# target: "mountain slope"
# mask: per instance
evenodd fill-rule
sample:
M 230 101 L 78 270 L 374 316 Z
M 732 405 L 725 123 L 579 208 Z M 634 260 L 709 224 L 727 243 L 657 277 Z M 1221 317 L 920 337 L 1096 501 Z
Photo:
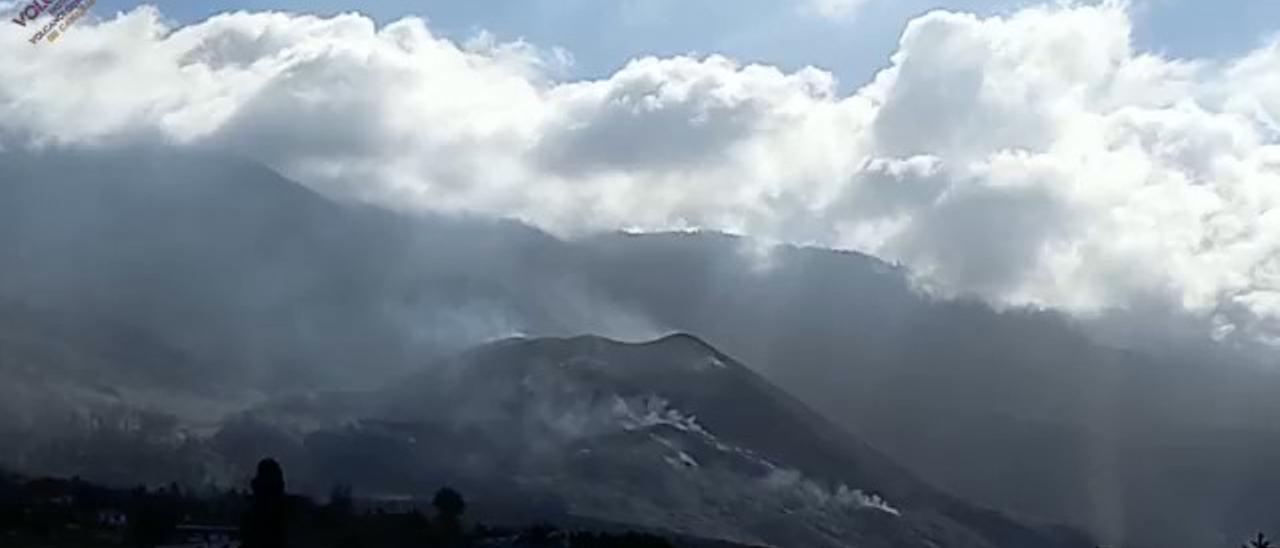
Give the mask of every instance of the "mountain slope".
M 1132 546 L 1202 546 L 1247 537 L 1253 529 L 1280 527 L 1270 509 L 1279 501 L 1280 475 L 1266 463 L 1280 453 L 1280 429 L 1272 418 L 1280 414 L 1280 369 L 1262 367 L 1196 346 L 1170 346 L 1161 352 L 1116 349 L 1091 340 L 1078 324 L 1053 313 L 1030 310 L 995 311 L 978 302 L 934 300 L 912 291 L 903 272 L 863 255 L 782 246 L 772 251 L 766 268 L 753 269 L 737 238 L 708 234 L 599 237 L 588 244 L 591 265 L 613 297 L 633 305 L 663 325 L 696 333 L 750 363 L 761 373 L 934 484 L 981 503 L 1089 529 L 1109 544 Z
M 985 505 L 1088 529 L 1110 544 L 1190 547 L 1230 542 L 1280 525 L 1271 509 L 1280 503 L 1280 425 L 1280 373 L 1180 347 L 1159 353 L 1111 349 L 1082 334 L 1079 325 L 1049 312 L 994 310 L 977 302 L 941 301 L 913 290 L 904 270 L 861 254 L 781 246 L 762 257 L 751 241 L 718 234 L 601 235 L 577 240 L 559 240 L 516 223 L 400 214 L 329 200 L 264 168 L 228 157 L 176 149 L 93 151 L 50 148 L 41 152 L 0 150 L 0 438 L 2 463 L 28 472 L 140 481 L 200 480 L 198 451 L 182 462 L 164 453 L 234 412 L 290 393 L 377 386 L 437 356 L 508 335 L 560 336 L 591 332 L 634 341 L 674 330 L 697 333 L 934 485 Z
M 620 522 L 740 542 L 782 546 L 987 547 L 1088 546 L 1087 540 L 1062 530 L 1028 527 L 997 513 L 977 508 L 934 490 L 771 385 L 734 360 L 693 336 L 675 335 L 639 345 L 595 337 L 509 340 L 482 346 L 369 395 L 323 395 L 278 402 L 254 413 L 255 420 L 293 430 L 300 443 L 294 452 L 306 471 L 361 470 L 347 478 L 363 490 L 407 490 L 445 480 L 485 491 L 518 490 L 523 498 L 541 498 L 570 516 Z

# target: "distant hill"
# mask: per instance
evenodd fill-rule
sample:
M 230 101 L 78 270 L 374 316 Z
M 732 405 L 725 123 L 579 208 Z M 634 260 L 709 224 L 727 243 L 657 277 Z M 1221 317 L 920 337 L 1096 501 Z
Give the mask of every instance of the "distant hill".
M 1088 529 L 1110 544 L 1186 547 L 1222 543 L 1280 525 L 1271 509 L 1280 503 L 1280 424 L 1280 375 L 1193 344 L 1116 349 L 1085 335 L 1080 324 L 1048 312 L 994 310 L 977 302 L 936 300 L 913 289 L 905 271 L 864 255 L 782 246 L 764 252 L 753 242 L 721 234 L 603 235 L 564 241 L 521 225 L 458 217 L 412 216 L 330 200 L 254 164 L 211 153 L 175 149 L 0 151 L 0 446 L 0 462 L 24 471 L 100 478 L 114 483 L 235 480 L 237 463 L 221 465 L 202 440 L 222 429 L 224 443 L 264 439 L 286 449 L 297 440 L 237 415 L 247 409 L 332 391 L 373 390 L 469 347 L 513 336 L 560 337 L 593 332 L 624 340 L 646 340 L 674 331 L 695 333 L 929 484 L 982 505 Z M 229 416 L 243 428 L 225 429 Z
M 674 335 L 637 345 L 596 337 L 514 339 L 481 346 L 369 394 L 313 395 L 273 403 L 250 413 L 259 426 L 277 428 L 299 441 L 288 452 L 306 473 L 321 477 L 341 477 L 361 491 L 408 495 L 433 483 L 446 482 L 497 498 L 507 488 L 516 500 L 545 500 L 543 508 L 559 507 L 565 516 L 613 521 L 745 543 L 813 547 L 1044 547 L 1089 546 L 1088 540 L 1064 529 L 1028 526 L 934 490 L 725 354 L 690 335 Z M 240 445 L 233 449 L 247 456 L 267 448 Z

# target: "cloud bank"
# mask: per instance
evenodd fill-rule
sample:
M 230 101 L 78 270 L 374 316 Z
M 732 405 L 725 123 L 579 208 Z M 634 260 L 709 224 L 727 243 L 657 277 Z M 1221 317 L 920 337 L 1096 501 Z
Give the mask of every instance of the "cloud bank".
M 167 23 L 155 8 L 141 8 L 97 23 L 83 21 L 54 44 L 29 45 L 19 32 L 0 35 L 0 64 L 0 145 L 7 148 L 151 141 L 234 150 L 324 192 L 394 207 L 518 219 L 564 236 L 619 229 L 709 228 L 780 241 L 856 250 L 909 266 L 923 285 L 944 294 L 976 294 L 998 305 L 1044 305 L 1084 315 L 1154 303 L 1201 318 L 1219 335 L 1280 342 L 1280 40 L 1229 61 L 1171 59 L 1134 49 L 1130 16 L 1120 5 L 1038 7 L 991 19 L 939 10 L 909 22 L 889 66 L 852 94 L 841 95 L 831 74 L 814 68 L 791 72 L 716 56 L 636 59 L 604 80 L 558 81 L 564 54 L 521 42 L 501 43 L 483 36 L 462 44 L 436 36 L 422 19 L 408 18 L 383 26 L 355 13 L 329 18 L 280 13 L 233 13 L 181 28 Z

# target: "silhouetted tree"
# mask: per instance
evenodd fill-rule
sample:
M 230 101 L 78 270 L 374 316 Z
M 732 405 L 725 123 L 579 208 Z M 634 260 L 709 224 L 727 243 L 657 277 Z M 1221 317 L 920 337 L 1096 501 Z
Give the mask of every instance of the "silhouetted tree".
M 356 530 L 355 505 L 351 485 L 338 484 L 333 486 L 330 492 L 327 504 L 323 507 L 322 512 L 324 521 L 323 525 L 328 535 L 334 539 L 333 545 L 342 548 L 359 546 Z
M 1260 532 L 1255 539 L 1244 545 L 1242 545 L 1242 548 L 1270 548 L 1271 544 L 1270 541 L 1266 539 L 1265 534 Z
M 465 545 L 465 537 L 462 525 L 462 517 L 466 508 L 466 504 L 461 494 L 448 487 L 438 490 L 433 499 L 433 505 L 436 510 L 436 519 L 434 525 L 435 538 L 440 545 L 449 547 Z
M 352 488 L 348 485 L 343 485 L 339 484 L 334 486 L 330 491 L 327 508 L 333 515 L 333 517 L 342 518 L 348 517 L 352 514 L 354 507 L 354 502 L 352 494 Z
M 252 492 L 249 509 L 242 530 L 243 548 L 284 548 L 286 535 L 285 526 L 286 511 L 284 475 L 281 466 L 273 459 L 268 458 L 258 462 L 257 473 L 251 483 Z

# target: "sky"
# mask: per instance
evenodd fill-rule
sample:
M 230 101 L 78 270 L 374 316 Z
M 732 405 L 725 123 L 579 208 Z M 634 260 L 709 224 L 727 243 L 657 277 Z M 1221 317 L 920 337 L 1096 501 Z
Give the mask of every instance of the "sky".
M 1025 0 L 723 0 L 478 0 L 463 2 L 445 0 L 405 1 L 281 0 L 238 0 L 215 2 L 164 1 L 155 3 L 167 17 L 185 24 L 222 12 L 236 10 L 282 10 L 320 14 L 358 11 L 384 24 L 406 16 L 426 17 L 435 33 L 462 41 L 484 30 L 504 41 L 521 39 L 546 47 L 559 47 L 572 54 L 575 61 L 567 75 L 576 78 L 606 76 L 637 56 L 720 53 L 745 62 L 760 62 L 795 70 L 811 64 L 836 74 L 846 89 L 863 84 L 875 70 L 886 66 L 906 22 L 931 10 L 944 9 L 986 15 L 1006 14 L 1041 2 Z M 1277 30 L 1274 22 L 1280 19 L 1280 3 L 1269 0 L 1228 0 L 1222 3 L 1199 0 L 1133 0 L 1135 42 L 1140 48 L 1179 57 L 1227 57 L 1252 49 Z M 135 8 L 139 3 L 125 0 L 101 0 L 94 9 L 101 16 Z
M 129 141 L 228 150 L 266 165 L 320 192 L 400 209 L 516 219 L 565 237 L 615 230 L 711 229 L 782 242 L 861 251 L 910 268 L 922 288 L 944 294 L 973 294 L 999 306 L 1041 306 L 1089 316 L 1113 309 L 1147 308 L 1196 317 L 1215 336 L 1280 342 L 1280 12 L 1275 1 L 955 2 L 860 0 L 629 1 L 535 0 L 524 2 L 168 2 L 145 6 L 102 0 L 57 42 L 26 43 L 31 29 L 8 23 L 0 47 L 23 54 L 0 56 L 0 148 L 103 147 Z

